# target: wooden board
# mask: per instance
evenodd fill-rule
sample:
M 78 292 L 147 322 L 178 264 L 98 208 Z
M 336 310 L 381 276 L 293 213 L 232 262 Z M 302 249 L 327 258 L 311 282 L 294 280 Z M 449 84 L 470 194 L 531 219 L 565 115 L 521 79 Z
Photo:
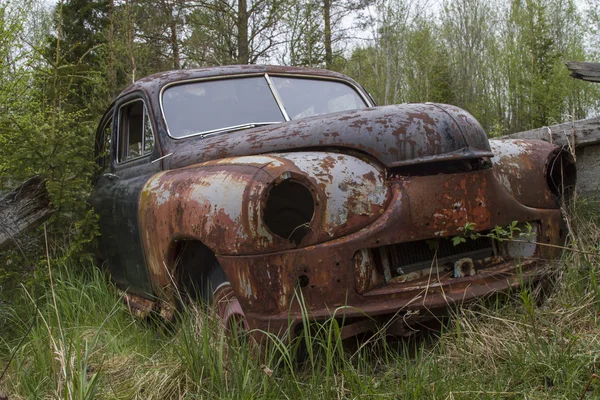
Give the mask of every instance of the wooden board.
M 552 142 L 558 145 L 565 145 L 568 140 L 571 145 L 579 146 L 583 146 L 600 143 L 600 117 L 587 119 L 555 125 L 548 127 L 543 127 L 506 136 L 503 138 L 539 139 Z
M 580 79 L 587 81 L 594 82 L 600 82 L 600 63 L 582 62 L 576 62 L 572 61 L 566 63 L 567 67 L 571 72 L 571 76 L 575 78 Z

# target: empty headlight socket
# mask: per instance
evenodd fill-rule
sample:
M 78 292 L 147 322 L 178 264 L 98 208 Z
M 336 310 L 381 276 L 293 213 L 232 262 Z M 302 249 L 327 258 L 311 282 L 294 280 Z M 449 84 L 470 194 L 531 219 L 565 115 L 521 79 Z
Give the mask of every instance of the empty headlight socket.
M 557 199 L 566 201 L 568 204 L 572 199 L 577 175 L 575 163 L 572 155 L 568 151 L 559 148 L 552 152 L 548 158 L 546 166 L 546 176 L 548 188 Z
M 273 181 L 271 187 L 267 190 L 264 202 L 263 219 L 266 226 L 271 232 L 277 236 L 298 246 L 302 241 L 311 231 L 311 224 L 314 218 L 315 210 L 319 202 L 315 199 L 316 195 L 312 183 L 306 182 L 306 178 L 290 172 L 286 172 L 277 179 Z

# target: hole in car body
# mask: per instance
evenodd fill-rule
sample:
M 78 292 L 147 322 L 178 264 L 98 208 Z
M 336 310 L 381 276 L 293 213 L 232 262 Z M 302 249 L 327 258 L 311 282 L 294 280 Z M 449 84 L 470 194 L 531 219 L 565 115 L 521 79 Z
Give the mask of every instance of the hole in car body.
M 264 213 L 264 220 L 266 225 L 272 232 L 280 237 L 298 245 L 310 231 L 310 223 L 313 217 L 315 208 L 315 202 L 311 193 L 307 187 L 300 183 L 291 179 L 288 179 L 276 185 L 271 189 L 266 202 Z

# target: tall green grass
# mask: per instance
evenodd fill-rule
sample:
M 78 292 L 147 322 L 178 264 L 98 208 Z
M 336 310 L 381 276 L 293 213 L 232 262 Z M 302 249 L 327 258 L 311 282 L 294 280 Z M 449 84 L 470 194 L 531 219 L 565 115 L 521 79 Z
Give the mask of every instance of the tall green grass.
M 142 321 L 133 317 L 122 304 L 116 292 L 97 268 L 61 263 L 52 266 L 52 281 L 33 293 L 22 290 L 20 301 L 11 304 L 0 342 L 1 367 L 14 352 L 15 357 L 0 387 L 0 394 L 13 399 L 59 398 L 70 399 L 198 399 L 202 398 L 341 399 L 367 398 L 414 399 L 555 399 L 600 398 L 600 382 L 592 378 L 600 369 L 600 258 L 586 253 L 598 253 L 600 242 L 600 219 L 594 206 L 576 212 L 571 221 L 574 228 L 573 247 L 580 252 L 567 252 L 556 266 L 555 284 L 542 303 L 533 288 L 525 288 L 509 296 L 454 309 L 449 322 L 433 336 L 391 341 L 382 334 L 358 345 L 343 344 L 337 319 L 304 327 L 299 338 L 291 342 L 273 337 L 259 348 L 254 342 L 225 336 L 215 318 L 202 307 L 192 304 L 183 309 L 175 326 L 166 326 L 157 321 Z M 32 317 L 35 325 L 28 330 Z

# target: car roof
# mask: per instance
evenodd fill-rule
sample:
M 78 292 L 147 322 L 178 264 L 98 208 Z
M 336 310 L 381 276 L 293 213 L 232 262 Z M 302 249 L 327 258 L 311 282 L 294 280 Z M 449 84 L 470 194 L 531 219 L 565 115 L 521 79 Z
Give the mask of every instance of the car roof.
M 137 81 L 122 91 L 119 97 L 135 91 L 142 90 L 150 94 L 157 94 L 165 85 L 176 82 L 190 80 L 217 77 L 224 77 L 237 75 L 270 73 L 275 74 L 307 75 L 319 77 L 339 79 L 347 81 L 359 87 L 357 83 L 343 74 L 323 69 L 272 65 L 232 65 L 228 66 L 206 67 L 204 68 L 175 70 L 156 73 L 143 78 Z

